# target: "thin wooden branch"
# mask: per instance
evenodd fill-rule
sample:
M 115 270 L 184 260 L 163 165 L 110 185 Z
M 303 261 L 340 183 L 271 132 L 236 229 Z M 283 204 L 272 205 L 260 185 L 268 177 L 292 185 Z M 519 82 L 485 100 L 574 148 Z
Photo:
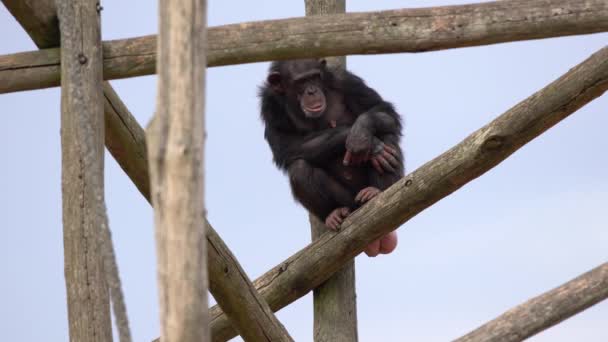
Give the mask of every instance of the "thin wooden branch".
M 107 219 L 103 197 L 103 137 L 104 133 L 102 91 L 102 58 L 100 24 L 94 0 L 57 0 L 58 13 L 61 19 L 61 44 L 63 48 L 62 64 L 61 121 L 63 218 L 64 234 L 65 272 L 68 306 L 69 333 L 71 341 L 112 341 L 109 294 L 103 260 L 103 245 L 98 242 L 102 240 Z
M 209 284 L 210 291 L 236 327 L 244 325 L 256 327 L 259 331 L 257 336 L 269 336 L 272 341 L 282 341 L 281 336 L 287 335 L 287 333 L 265 301 L 261 297 L 236 259 L 220 237 L 210 224 L 205 220 L 207 228 L 207 241 Z M 150 202 L 149 181 L 146 144 L 144 131 L 108 82 L 104 82 L 103 86 L 105 99 L 104 103 L 106 131 L 105 142 L 107 148 L 147 201 Z M 33 28 L 28 32 L 38 46 L 49 40 L 59 45 L 59 36 L 53 37 L 57 30 L 50 31 L 48 36 L 44 35 L 43 29 L 52 25 L 48 23 L 38 22 L 39 18 L 47 18 L 53 22 L 57 22 L 56 17 L 35 12 L 54 5 L 53 0 L 36 0 L 36 6 L 31 7 L 32 13 L 19 9 L 20 1 L 8 0 L 2 0 L 23 27 Z M 237 288 L 231 292 L 224 289 Z M 244 331 L 251 331 L 251 329 L 238 329 Z
M 608 31 L 608 3 L 604 0 L 505 0 L 493 2 L 453 6 L 385 11 L 253 22 L 214 27 L 208 30 L 209 46 L 207 60 L 209 66 L 229 65 L 291 58 L 429 51 L 506 42 L 602 32 Z M 0 93 L 56 86 L 59 81 L 59 51 L 49 51 L 0 56 Z M 147 36 L 107 42 L 104 46 L 104 79 L 112 79 L 147 75 L 155 72 L 156 36 Z
M 206 215 L 204 197 L 204 149 L 205 119 L 204 113 L 206 60 L 206 0 L 192 0 L 182 1 L 160 0 L 159 13 L 158 89 L 157 110 L 147 133 L 149 144 L 148 155 L 156 232 L 161 331 L 163 341 L 205 342 L 210 340 L 208 321 L 208 302 L 207 295 L 208 285 L 204 220 Z
M 554 289 L 532 299 L 510 310 L 468 334 L 454 341 L 456 342 L 515 342 L 522 341 L 579 313 L 592 306 L 608 298 L 608 263 L 605 263 Z
M 314 321 L 313 326 L 313 337 L 315 342 L 333 341 L 338 342 L 358 342 L 355 270 L 355 263 L 354 259 L 347 263 L 326 281 L 313 290 Z M 305 0 L 306 16 L 323 15 L 345 13 L 346 5 L 346 0 Z M 325 224 L 312 214 L 309 214 L 312 241 L 317 239 L 328 230 Z M 327 59 L 328 66 L 341 70 L 346 67 L 346 57 L 331 57 Z
M 602 49 L 555 81 L 517 105 L 468 137 L 459 144 L 405 177 L 347 218 L 338 233 L 326 233 L 322 237 L 278 265 L 257 279 L 254 284 L 273 310 L 277 311 L 306 294 L 327 279 L 343 265 L 361 252 L 367 244 L 395 229 L 430 206 L 491 169 L 524 145 L 580 108 L 608 90 L 608 47 Z M 215 341 L 225 341 L 235 336 L 236 332 L 230 326 L 229 322 L 218 307 L 212 307 L 211 312 L 211 326 Z

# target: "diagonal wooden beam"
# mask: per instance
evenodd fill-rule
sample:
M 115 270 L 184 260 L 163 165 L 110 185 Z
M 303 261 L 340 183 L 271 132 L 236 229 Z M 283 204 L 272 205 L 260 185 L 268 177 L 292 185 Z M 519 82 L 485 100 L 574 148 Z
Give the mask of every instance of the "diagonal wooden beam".
M 348 55 L 430 51 L 524 40 L 603 32 L 608 31 L 608 3 L 604 0 L 506 0 L 465 5 L 396 10 L 362 13 L 352 13 L 311 18 L 306 17 L 235 24 L 209 28 L 208 33 L 208 66 L 216 66 L 295 58 Z M 59 49 L 0 56 L 0 93 L 57 86 L 59 81 Z M 156 36 L 143 37 L 105 42 L 104 48 L 104 79 L 112 79 L 147 75 L 155 73 L 156 49 Z
M 581 312 L 590 307 L 608 298 L 608 262 L 597 267 L 560 286 L 541 295 L 531 299 L 510 310 L 468 334 L 454 341 L 456 342 L 515 342 L 522 341 Z
M 361 252 L 371 242 L 395 229 L 435 203 L 494 167 L 524 145 L 608 90 L 608 47 L 605 47 L 549 85 L 532 95 L 485 126 L 473 133 L 460 143 L 408 175 L 348 217 L 339 233 L 326 233 L 317 240 L 258 278 L 254 283 L 273 310 L 279 310 L 303 296 L 327 279 L 343 265 Z M 225 341 L 237 335 L 218 307 L 212 307 L 211 312 L 211 326 L 215 341 Z
M 210 224 L 205 220 L 207 235 L 208 266 L 210 291 L 239 331 L 243 332 L 244 336 L 252 336 L 253 339 L 263 335 L 273 341 L 290 341 L 289 335 L 270 309 L 265 300 L 260 296 L 233 254 Z M 144 131 L 108 82 L 104 82 L 104 108 L 106 132 L 104 144 L 144 197 L 150 202 L 149 180 L 147 158 L 147 151 Z M 45 44 L 59 44 L 58 28 L 45 32 L 43 31 L 57 22 L 53 0 L 1 0 L 24 28 L 29 28 L 28 33 L 39 47 Z M 25 2 L 33 5 L 24 7 Z

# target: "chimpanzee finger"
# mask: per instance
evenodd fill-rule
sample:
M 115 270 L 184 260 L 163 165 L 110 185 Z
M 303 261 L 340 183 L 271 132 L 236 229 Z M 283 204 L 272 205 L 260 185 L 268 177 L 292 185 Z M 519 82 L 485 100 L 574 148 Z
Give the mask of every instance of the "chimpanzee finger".
M 384 172 L 383 168 L 382 167 L 379 163 L 376 157 L 373 157 L 371 161 L 374 168 L 378 173 L 382 175 Z
M 387 159 L 390 164 L 394 167 L 398 167 L 399 166 L 399 162 L 398 161 L 394 156 L 389 153 L 385 151 L 383 151 L 382 154 L 383 155 L 385 159 Z
M 395 172 L 395 170 L 393 166 L 384 158 L 381 156 L 378 157 L 380 163 L 385 170 L 391 172 Z
M 356 195 L 355 200 L 356 202 L 360 202 L 360 199 L 362 195 L 362 191 L 361 191 Z
M 364 195 L 366 191 L 366 189 L 365 189 L 361 191 L 356 195 L 355 201 L 357 202 L 361 202 Z
M 387 144 L 384 145 L 384 150 L 390 153 L 395 156 L 398 156 L 398 153 L 396 148 L 391 145 Z
M 351 162 L 352 158 L 352 154 L 351 151 L 347 150 L 344 157 L 343 162 L 344 165 L 348 166 Z

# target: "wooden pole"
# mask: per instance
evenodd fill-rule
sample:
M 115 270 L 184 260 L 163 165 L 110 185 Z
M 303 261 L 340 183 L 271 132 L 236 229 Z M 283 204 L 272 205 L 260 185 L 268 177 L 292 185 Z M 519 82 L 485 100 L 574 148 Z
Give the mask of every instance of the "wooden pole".
M 313 296 L 314 317 L 313 336 L 315 342 L 358 342 L 355 272 L 355 263 L 354 259 L 348 262 L 325 282 L 314 289 Z M 305 0 L 306 16 L 323 15 L 345 13 L 346 5 L 344 0 Z M 313 215 L 309 213 L 309 219 L 311 226 L 311 234 L 313 242 L 328 230 L 325 224 Z M 327 58 L 328 65 L 338 71 L 346 68 L 346 56 Z
M 510 310 L 468 334 L 454 341 L 456 342 L 515 342 L 522 341 L 548 328 L 553 326 L 574 315 L 608 298 L 608 263 L 605 263 L 554 289 L 532 299 Z
M 258 294 L 247 275 L 229 249 L 206 219 L 207 232 L 209 289 L 238 331 L 244 336 L 269 336 L 273 341 L 286 340 L 288 335 L 264 299 Z M 146 200 L 150 203 L 150 192 L 148 168 L 147 150 L 144 131 L 108 82 L 103 82 L 106 135 L 105 140 L 106 147 Z M 35 6 L 29 6 L 30 0 L 1 0 L 4 4 L 27 31 L 38 46 L 43 47 L 47 44 L 59 45 L 58 26 L 55 30 L 43 31 L 58 24 L 53 0 L 36 0 Z
M 295 301 L 322 283 L 365 248 L 369 243 L 395 229 L 435 203 L 494 167 L 524 145 L 608 90 L 608 47 L 602 49 L 549 85 L 537 92 L 468 137 L 460 143 L 405 177 L 348 217 L 339 232 L 325 234 L 305 248 L 279 264 L 256 280 L 254 284 L 273 310 L 277 311 Z M 213 335 L 223 336 L 225 341 L 235 336 L 235 332 L 217 307 L 212 307 L 211 312 L 214 319 L 211 326 Z
M 62 52 L 61 65 L 62 85 L 61 108 L 62 180 L 65 271 L 68 305 L 69 333 L 71 341 L 112 341 L 109 295 L 102 258 L 103 252 L 100 242 L 102 231 L 107 223 L 103 194 L 103 141 L 104 131 L 102 87 L 102 58 L 100 24 L 95 0 L 57 0 L 57 8 L 61 23 L 60 27 Z
M 168 342 L 205 342 L 210 340 L 208 321 L 208 307 L 207 292 L 208 288 L 205 235 L 204 170 L 204 142 L 205 126 L 204 105 L 205 98 L 206 0 L 160 0 L 159 10 L 158 88 L 157 111 L 148 130 L 150 175 L 156 230 L 161 327 L 162 340 Z
M 608 31 L 608 3 L 604 0 L 506 0 L 463 5 L 330 15 L 311 18 L 296 18 L 235 24 L 210 28 L 208 32 L 208 67 L 285 59 L 363 54 L 422 52 L 525 40 L 594 33 Z M 59 85 L 59 49 L 0 56 L 0 93 L 50 87 Z M 156 61 L 156 35 L 106 42 L 104 46 L 104 80 L 154 74 Z

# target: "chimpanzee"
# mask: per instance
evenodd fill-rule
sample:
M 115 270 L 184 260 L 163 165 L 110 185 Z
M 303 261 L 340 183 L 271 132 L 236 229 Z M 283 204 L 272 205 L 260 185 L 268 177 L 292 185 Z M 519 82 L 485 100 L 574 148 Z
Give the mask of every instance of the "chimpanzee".
M 403 177 L 403 155 L 399 145 L 402 127 L 399 116 L 392 105 L 384 100 L 360 78 L 347 71 L 337 71 L 328 67 L 324 59 L 301 59 L 272 62 L 265 84 L 260 88 L 261 108 L 261 117 L 265 125 L 265 137 L 273 153 L 273 159 L 278 168 L 287 172 L 294 197 L 306 208 L 320 219 L 331 229 L 337 230 L 343 221 L 351 212 Z M 369 245 L 365 251 L 368 256 L 391 253 L 397 245 L 397 234 L 392 232 Z

